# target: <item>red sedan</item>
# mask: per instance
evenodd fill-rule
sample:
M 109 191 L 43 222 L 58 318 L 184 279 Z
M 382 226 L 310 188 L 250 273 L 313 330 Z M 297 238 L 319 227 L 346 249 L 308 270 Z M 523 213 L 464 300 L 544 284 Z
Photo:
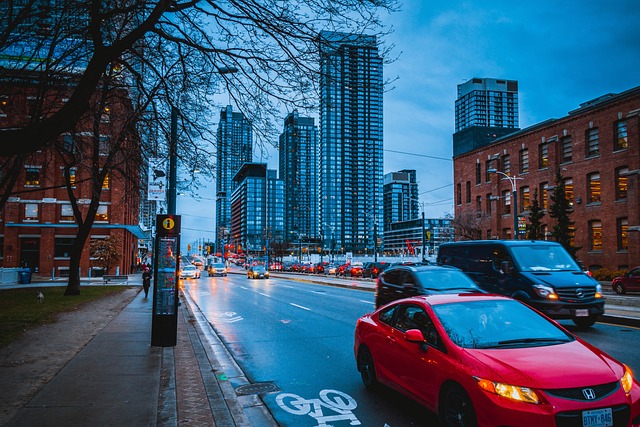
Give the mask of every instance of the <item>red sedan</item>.
M 422 296 L 398 300 L 360 318 L 356 325 L 354 353 L 363 382 L 368 388 L 382 383 L 412 398 L 437 414 L 445 426 L 576 426 L 603 427 L 640 425 L 640 386 L 628 367 L 570 333 L 556 323 L 516 300 L 496 295 L 462 294 Z

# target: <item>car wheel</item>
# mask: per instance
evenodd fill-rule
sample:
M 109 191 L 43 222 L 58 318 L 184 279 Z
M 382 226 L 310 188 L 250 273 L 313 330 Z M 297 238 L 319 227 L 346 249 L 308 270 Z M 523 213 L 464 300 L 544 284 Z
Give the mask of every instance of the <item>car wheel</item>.
M 593 326 L 597 320 L 597 316 L 593 315 L 592 316 L 584 317 L 576 317 L 572 319 L 575 325 L 581 328 L 585 328 Z
M 372 388 L 376 386 L 378 382 L 375 369 L 374 361 L 369 349 L 364 345 L 360 350 L 358 355 L 358 359 L 357 366 L 361 376 L 363 384 L 368 388 Z
M 477 423 L 475 411 L 472 403 L 466 392 L 460 386 L 451 386 L 446 392 L 443 399 L 441 413 L 443 420 L 443 424 L 448 427 L 476 427 Z
M 615 292 L 618 294 L 625 294 L 626 292 L 626 291 L 622 283 L 617 283 L 615 286 Z

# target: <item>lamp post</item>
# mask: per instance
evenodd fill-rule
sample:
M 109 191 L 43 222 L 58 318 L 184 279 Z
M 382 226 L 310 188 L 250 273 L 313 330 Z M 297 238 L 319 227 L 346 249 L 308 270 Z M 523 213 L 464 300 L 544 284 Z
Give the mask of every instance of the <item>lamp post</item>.
M 496 173 L 501 175 L 508 179 L 511 185 L 512 189 L 512 197 L 513 213 L 512 211 L 513 219 L 513 240 L 518 240 L 518 222 L 517 199 L 517 180 L 524 178 L 515 176 L 511 176 L 503 172 L 496 169 L 487 169 L 487 173 Z
M 290 232 L 291 233 L 296 233 L 298 237 L 299 241 L 299 261 L 301 264 L 302 260 L 302 246 L 301 233 L 295 230 Z
M 332 263 L 334 261 L 333 256 L 333 247 L 335 243 L 334 238 L 334 226 L 332 226 L 326 223 L 323 223 L 323 225 L 329 227 L 331 230 L 331 238 L 330 255 L 330 259 Z

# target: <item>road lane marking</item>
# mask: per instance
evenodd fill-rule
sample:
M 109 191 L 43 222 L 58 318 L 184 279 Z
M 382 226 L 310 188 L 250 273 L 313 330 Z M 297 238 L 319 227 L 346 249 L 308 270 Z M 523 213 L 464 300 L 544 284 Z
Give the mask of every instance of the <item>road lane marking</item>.
M 368 304 L 374 304 L 372 301 L 360 300 L 358 301 Z
M 259 292 L 259 294 L 264 296 L 267 297 L 271 298 L 271 295 L 269 295 L 265 293 Z
M 289 304 L 298 308 L 305 309 L 303 310 L 311 311 L 311 309 L 294 303 L 291 303 Z

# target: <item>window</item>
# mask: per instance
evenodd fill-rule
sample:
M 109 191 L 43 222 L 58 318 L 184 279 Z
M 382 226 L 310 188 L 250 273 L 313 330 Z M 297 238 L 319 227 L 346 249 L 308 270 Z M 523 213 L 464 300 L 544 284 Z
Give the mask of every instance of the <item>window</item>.
M 71 204 L 61 204 L 60 206 L 61 210 L 60 215 L 60 221 L 74 221 L 74 215 L 73 210 Z
M 64 134 L 63 137 L 63 150 L 67 152 L 68 153 L 74 153 L 75 151 L 75 141 L 73 135 L 69 134 Z
M 109 174 L 105 175 L 102 186 L 102 190 L 108 190 L 109 188 Z
M 9 104 L 9 100 L 7 95 L 0 95 L 0 117 L 7 117 L 7 107 Z
M 481 167 L 480 163 L 476 163 L 476 185 L 481 184 Z
M 598 128 L 592 128 L 587 131 L 586 141 L 586 146 L 587 150 L 586 155 L 587 157 L 596 156 L 599 154 L 599 133 Z
M 40 186 L 40 168 L 36 167 L 26 167 L 25 174 L 25 186 L 34 187 Z
M 530 194 L 530 190 L 528 186 L 520 188 L 521 196 L 520 198 L 521 204 L 520 212 L 525 211 L 529 209 L 531 204 Z
M 601 203 L 601 188 L 600 177 L 599 173 L 592 173 L 587 176 L 588 186 L 588 203 Z
M 467 204 L 471 203 L 471 183 L 472 182 L 468 181 L 466 183 L 466 202 Z
M 493 174 L 488 170 L 493 169 L 491 160 L 487 160 L 485 163 L 485 182 L 490 182 Z
M 617 218 L 617 251 L 624 251 L 628 250 L 628 218 Z
M 540 191 L 539 189 L 540 198 L 539 202 L 542 209 L 547 209 L 548 207 L 548 182 L 544 182 L 540 184 Z
M 95 216 L 95 221 L 99 221 L 106 222 L 109 220 L 108 213 L 108 206 L 106 205 L 99 205 Z
M 546 168 L 549 166 L 549 153 L 548 151 L 549 145 L 548 143 L 544 143 L 539 145 L 539 169 Z
M 511 194 L 509 190 L 504 190 L 503 192 L 502 190 L 503 209 L 502 214 L 510 214 L 511 212 Z
M 486 232 L 486 238 L 487 240 L 492 239 L 492 231 L 491 229 L 487 229 Z
M 487 193 L 485 199 L 485 210 L 487 215 L 490 216 L 492 212 L 491 205 L 492 197 L 491 193 Z
M 69 258 L 71 250 L 75 242 L 75 237 L 56 237 L 54 240 L 54 258 Z
M 593 220 L 589 222 L 589 251 L 602 251 L 602 226 L 600 220 Z
M 476 209 L 477 217 L 480 218 L 482 214 L 482 201 L 481 203 L 482 197 L 478 195 L 477 197 L 476 195 Z
M 616 200 L 620 200 L 627 199 L 627 177 L 624 175 L 629 172 L 627 167 L 621 167 L 615 170 L 615 176 L 615 189 L 616 191 L 615 196 Z
M 561 159 L 561 163 L 565 163 L 573 161 L 572 160 L 572 143 L 571 136 L 567 136 L 562 138 L 561 143 L 561 151 L 562 149 L 561 155 L 562 155 Z
M 627 120 L 622 120 L 615 123 L 615 127 L 614 132 L 615 132 L 614 139 L 614 150 L 620 150 L 628 148 L 627 124 Z
M 457 205 L 461 205 L 462 204 L 462 200 L 461 185 L 459 182 L 456 186 L 456 201 Z
M 72 188 L 75 188 L 76 180 L 76 168 L 72 168 L 68 170 L 69 179 L 69 183 Z M 63 179 L 65 179 L 65 183 L 66 185 L 65 173 L 66 173 L 64 168 L 62 168 Z
M 508 155 L 504 155 L 502 158 L 502 172 L 508 175 L 510 175 L 510 168 L 511 170 L 510 161 L 510 156 Z
M 572 178 L 565 178 L 563 182 L 565 189 L 565 197 L 571 206 L 573 205 L 574 192 L 574 188 Z
M 520 167 L 520 173 L 528 173 L 529 171 L 529 153 L 528 149 L 523 149 L 519 151 Z
M 32 203 L 29 203 L 25 204 L 24 216 L 24 220 L 27 221 L 32 221 L 30 222 L 38 221 L 38 212 L 39 208 L 38 204 Z
M 110 136 L 100 135 L 99 138 L 99 155 L 104 156 L 108 155 L 109 152 L 111 147 L 110 146 Z

